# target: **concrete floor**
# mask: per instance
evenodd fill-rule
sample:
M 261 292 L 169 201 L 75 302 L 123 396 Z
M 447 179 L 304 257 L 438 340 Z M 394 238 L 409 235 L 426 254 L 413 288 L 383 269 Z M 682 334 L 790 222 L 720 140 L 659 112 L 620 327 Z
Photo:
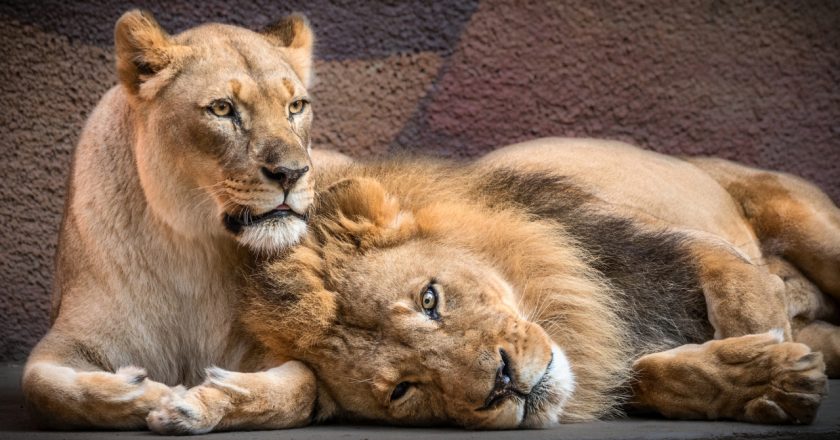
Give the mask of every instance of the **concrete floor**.
M 206 436 L 214 440 L 229 439 L 298 439 L 302 440 L 329 439 L 351 440 L 356 439 L 376 440 L 381 439 L 504 439 L 515 438 L 539 440 L 546 439 L 711 439 L 741 439 L 764 438 L 797 440 L 812 439 L 840 439 L 840 380 L 833 380 L 830 384 L 831 393 L 824 402 L 814 424 L 807 426 L 766 426 L 729 422 L 708 422 L 676 421 L 653 419 L 631 419 L 568 425 L 550 430 L 477 432 L 449 429 L 415 429 L 372 426 L 318 426 L 282 431 L 259 431 L 210 434 Z M 37 431 L 31 424 L 24 409 L 19 385 L 21 369 L 20 365 L 0 365 L 0 440 L 23 439 L 85 439 L 141 439 L 150 440 L 157 437 L 148 432 L 51 432 Z

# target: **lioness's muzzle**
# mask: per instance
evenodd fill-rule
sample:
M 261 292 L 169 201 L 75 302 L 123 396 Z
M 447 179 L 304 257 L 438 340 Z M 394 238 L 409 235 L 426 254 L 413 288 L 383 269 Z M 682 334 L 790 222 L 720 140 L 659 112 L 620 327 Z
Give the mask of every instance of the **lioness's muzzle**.
M 225 212 L 223 220 L 225 226 L 231 233 L 236 234 L 240 233 L 243 228 L 263 223 L 272 219 L 280 219 L 290 217 L 295 217 L 307 223 L 309 216 L 308 212 L 303 214 L 298 213 L 287 207 L 283 206 L 259 215 L 251 215 L 246 209 L 234 215 Z

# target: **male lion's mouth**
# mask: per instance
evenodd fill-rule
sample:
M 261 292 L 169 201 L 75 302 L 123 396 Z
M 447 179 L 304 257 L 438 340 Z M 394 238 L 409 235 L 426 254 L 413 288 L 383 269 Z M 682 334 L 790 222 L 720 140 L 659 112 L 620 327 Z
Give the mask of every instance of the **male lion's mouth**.
M 524 400 L 524 411 L 522 419 L 523 424 L 528 418 L 529 414 L 533 414 L 540 411 L 548 404 L 553 403 L 554 397 L 552 393 L 550 382 L 552 380 L 551 375 L 551 370 L 554 363 L 554 354 L 553 351 L 543 375 L 526 396 Z
M 550 392 L 551 368 L 554 362 L 554 354 L 552 353 L 543 375 L 527 394 L 518 390 L 510 384 L 507 386 L 494 388 L 486 400 L 484 405 L 476 410 L 483 411 L 495 409 L 508 400 L 517 399 L 524 403 L 524 409 L 523 422 L 527 417 L 529 412 L 538 411 L 545 402 L 545 395 Z M 496 378 L 497 383 L 498 383 L 501 370 L 501 367 Z M 503 354 L 503 363 L 505 358 Z
M 235 214 L 225 213 L 223 220 L 225 227 L 234 234 L 239 234 L 243 228 L 260 224 L 275 219 L 281 219 L 290 217 L 294 217 L 306 222 L 308 221 L 308 213 L 301 214 L 292 210 L 287 204 L 282 204 L 270 211 L 258 215 L 254 215 L 246 208 Z

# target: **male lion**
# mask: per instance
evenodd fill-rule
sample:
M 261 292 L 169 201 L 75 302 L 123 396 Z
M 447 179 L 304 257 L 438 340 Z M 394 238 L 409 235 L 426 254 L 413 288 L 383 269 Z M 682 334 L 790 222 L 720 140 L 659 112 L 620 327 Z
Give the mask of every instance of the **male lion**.
M 149 414 L 155 429 L 166 432 L 203 432 L 214 428 L 259 427 L 272 405 L 272 389 L 297 392 L 306 416 L 315 421 L 332 418 L 414 425 L 453 424 L 473 428 L 543 427 L 613 415 L 624 409 L 653 410 L 669 417 L 704 419 L 727 418 L 759 423 L 811 423 L 826 388 L 825 360 L 832 375 L 840 374 L 840 329 L 825 321 L 839 318 L 832 305 L 840 296 L 840 210 L 814 186 L 788 175 L 752 169 L 716 159 L 677 159 L 609 141 L 548 139 L 503 148 L 471 164 L 406 161 L 332 167 L 319 173 L 317 211 L 304 242 L 265 265 L 248 294 L 242 318 L 274 358 L 295 358 L 312 368 L 314 377 L 296 362 L 271 385 L 248 374 L 215 371 L 206 382 Z
M 255 371 L 266 365 L 250 362 L 250 339 L 243 336 L 233 313 L 244 269 L 252 263 L 251 251 L 269 253 L 297 242 L 306 230 L 306 219 L 313 197 L 310 167 L 310 124 L 312 117 L 307 91 L 311 74 L 313 35 L 304 17 L 293 15 L 260 33 L 232 26 L 207 24 L 170 37 L 147 12 L 131 11 L 119 18 L 115 32 L 118 84 L 105 95 L 90 116 L 75 154 L 58 251 L 51 329 L 32 352 L 24 371 L 23 390 L 31 408 L 48 426 L 58 427 L 145 428 L 148 411 L 177 390 L 168 385 L 199 383 L 204 367 L 214 364 Z M 299 425 L 300 419 L 282 419 L 278 426 Z

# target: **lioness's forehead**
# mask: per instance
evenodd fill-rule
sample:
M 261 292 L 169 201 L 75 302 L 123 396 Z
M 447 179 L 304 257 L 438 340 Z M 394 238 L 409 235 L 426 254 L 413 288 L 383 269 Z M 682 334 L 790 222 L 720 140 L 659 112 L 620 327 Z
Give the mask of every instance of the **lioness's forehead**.
M 247 72 L 252 77 L 262 82 L 281 81 L 285 79 L 291 83 L 295 84 L 299 82 L 284 57 L 283 49 L 271 43 L 259 33 L 239 27 L 227 25 L 210 23 L 188 30 L 175 36 L 176 43 L 188 46 L 195 51 L 195 55 L 204 63 L 218 66 L 221 70 L 237 70 Z

